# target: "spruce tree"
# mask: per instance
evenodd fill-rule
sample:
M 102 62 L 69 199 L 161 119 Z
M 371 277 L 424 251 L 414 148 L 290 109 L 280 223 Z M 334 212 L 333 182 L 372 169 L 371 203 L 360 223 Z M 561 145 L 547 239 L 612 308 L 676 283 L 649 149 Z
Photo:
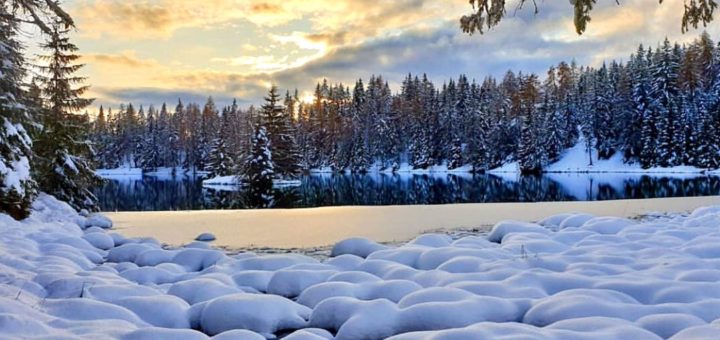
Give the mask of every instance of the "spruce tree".
M 159 126 L 156 111 L 153 106 L 150 106 L 146 120 L 144 133 L 142 135 L 138 150 L 139 152 L 138 158 L 140 167 L 144 170 L 155 171 L 158 167 L 162 166 L 161 162 L 160 143 L 161 140 Z
M 261 117 L 272 146 L 273 159 L 275 163 L 275 176 L 282 178 L 294 178 L 298 176 L 300 172 L 300 156 L 295 139 L 292 118 L 287 113 L 284 108 L 280 103 L 281 99 L 277 87 L 273 85 L 265 99 L 265 103 L 261 109 Z
M 206 169 L 209 172 L 208 177 L 226 176 L 230 175 L 235 167 L 235 165 L 232 153 L 230 149 L 227 145 L 232 136 L 232 115 L 226 111 L 222 118 L 222 123 L 219 135 L 215 139 L 212 144 L 211 150 L 209 156 L 209 160 Z
M 68 31 L 56 25 L 47 42 L 41 46 L 51 53 L 41 57 L 48 65 L 40 68 L 44 74 L 42 78 L 46 104 L 46 108 L 43 113 L 42 130 L 34 146 L 36 156 L 33 163 L 35 175 L 38 180 L 41 189 L 67 202 L 76 209 L 98 210 L 97 201 L 91 190 L 100 181 L 88 161 L 92 153 L 90 142 L 86 139 L 89 132 L 83 123 L 82 116 L 75 113 L 90 105 L 93 100 L 81 97 L 89 87 L 81 85 L 85 79 L 74 75 L 83 65 L 74 63 L 81 57 L 75 54 L 78 48 L 68 40 Z
M 25 127 L 32 124 L 32 113 L 28 111 L 27 106 L 21 104 L 25 94 L 20 86 L 25 75 L 24 62 L 21 45 L 17 39 L 17 22 L 7 19 L 9 13 L 5 12 L 5 6 L 0 5 L 0 212 L 8 214 L 14 218 L 21 219 L 28 216 L 31 203 L 36 195 L 36 184 L 31 177 L 30 164 L 32 159 L 31 142 Z
M 557 161 L 563 149 L 566 140 L 563 121 L 563 117 L 558 100 L 559 94 L 559 88 L 555 68 L 551 66 L 546 79 L 543 85 L 543 103 L 541 107 L 541 117 L 543 129 L 544 135 L 539 137 L 543 140 L 542 144 L 549 162 Z
M 652 89 L 650 95 L 651 100 L 649 108 L 652 112 L 654 116 L 653 122 L 657 133 L 655 147 L 655 163 L 660 166 L 664 167 L 677 165 L 675 152 L 674 137 L 679 108 L 678 102 L 679 96 L 678 81 L 678 62 L 671 49 L 670 41 L 666 39 L 663 44 L 662 49 L 658 49 L 654 55 L 651 71 L 652 77 Z
M 461 140 L 459 138 L 455 138 L 452 143 L 450 150 L 450 158 L 447 166 L 449 170 L 457 169 L 463 165 L 462 146 Z
M 629 136 L 625 143 L 625 157 L 626 161 L 637 159 L 643 168 L 648 168 L 655 165 L 655 154 L 656 132 L 653 112 L 650 108 L 652 100 L 650 96 L 652 89 L 651 78 L 649 72 L 649 61 L 646 57 L 646 53 L 641 44 L 632 63 L 633 79 L 632 104 L 633 110 L 632 121 L 636 123 L 630 127 L 638 133 Z
M 251 206 L 261 208 L 271 207 L 273 204 L 273 198 L 272 194 L 273 186 L 273 179 L 275 176 L 275 166 L 273 162 L 271 148 L 271 142 L 264 126 L 258 125 L 253 136 L 251 152 L 246 160 L 247 168 L 244 176 L 249 189 L 247 189 Z
M 526 77 L 521 77 L 521 86 L 518 94 L 519 98 L 519 110 L 522 121 L 520 137 L 520 143 L 518 147 L 517 156 L 521 172 L 528 174 L 535 174 L 541 172 L 544 164 L 544 154 L 540 142 L 537 115 L 537 104 L 539 100 L 539 88 L 537 76 L 533 74 Z
M 353 92 L 351 110 L 353 119 L 352 134 L 353 153 L 350 157 L 351 170 L 360 173 L 365 172 L 370 166 L 372 162 L 372 158 L 370 152 L 370 119 L 367 110 L 365 110 L 366 104 L 366 94 L 364 85 L 361 78 L 356 83 Z

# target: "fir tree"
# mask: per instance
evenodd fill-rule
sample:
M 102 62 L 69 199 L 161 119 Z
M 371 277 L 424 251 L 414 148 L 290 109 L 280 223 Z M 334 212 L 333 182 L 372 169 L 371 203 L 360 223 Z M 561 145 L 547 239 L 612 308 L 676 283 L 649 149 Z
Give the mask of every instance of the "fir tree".
M 462 144 L 459 138 L 453 140 L 451 149 L 450 150 L 450 157 L 448 165 L 449 170 L 457 169 L 463 165 L 462 148 Z
M 288 115 L 284 108 L 280 103 L 280 96 L 276 86 L 272 86 L 268 94 L 265 98 L 265 103 L 262 107 L 261 112 L 263 122 L 272 146 L 273 159 L 275 163 L 275 175 L 281 178 L 293 178 L 299 175 L 300 169 L 299 165 L 300 161 L 297 145 L 295 139 L 292 117 Z
M 535 74 L 521 78 L 521 86 L 519 94 L 519 109 L 522 119 L 520 142 L 518 149 L 518 160 L 520 167 L 522 173 L 532 174 L 541 172 L 544 161 L 544 155 L 540 143 L 536 118 L 537 112 L 537 105 L 539 98 L 539 89 L 537 77 Z
M 650 95 L 652 87 L 649 72 L 648 60 L 645 51 L 641 45 L 632 63 L 632 68 L 634 76 L 632 80 L 633 84 L 632 105 L 633 109 L 632 120 L 635 123 L 630 126 L 633 130 L 637 131 L 635 135 L 630 135 L 625 142 L 625 160 L 631 160 L 636 158 L 644 168 L 652 167 L 655 163 L 655 149 L 656 133 L 653 113 L 650 108 L 651 103 L 651 99 Z
M 678 101 L 679 97 L 678 82 L 678 62 L 673 54 L 669 40 L 666 39 L 662 47 L 654 54 L 653 65 L 651 70 L 653 82 L 652 83 L 652 90 L 650 94 L 651 101 L 649 107 L 654 117 L 653 121 L 657 135 L 655 145 L 655 163 L 660 166 L 665 167 L 677 164 L 674 152 L 674 136 L 679 108 Z
M 41 189 L 67 202 L 76 209 L 98 210 L 97 201 L 91 190 L 100 181 L 87 160 L 92 154 L 90 142 L 86 140 L 88 132 L 80 115 L 74 114 L 91 104 L 93 100 L 80 97 L 89 87 L 80 85 L 85 79 L 74 75 L 83 65 L 74 63 L 81 57 L 75 54 L 77 47 L 68 40 L 67 31 L 56 25 L 48 41 L 42 46 L 51 53 L 41 58 L 49 64 L 41 68 L 45 75 L 42 79 L 47 107 L 43 115 L 43 127 L 34 147 L 35 154 L 34 169 Z
M 227 145 L 227 141 L 231 140 L 232 132 L 232 115 L 227 112 L 222 117 L 222 123 L 219 136 L 215 138 L 210 152 L 208 164 L 205 170 L 209 172 L 209 178 L 219 176 L 227 176 L 231 174 L 235 168 L 235 163 L 231 152 Z
M 160 142 L 161 140 L 159 126 L 156 111 L 153 106 L 150 106 L 145 125 L 145 131 L 141 138 L 139 150 L 139 164 L 142 169 L 147 170 L 154 171 L 163 164 L 161 164 Z
M 273 179 L 275 176 L 275 166 L 273 162 L 271 148 L 271 142 L 267 134 L 264 126 L 260 125 L 256 127 L 254 136 L 252 142 L 252 150 L 246 161 L 247 165 L 247 169 L 244 175 L 248 186 L 249 199 L 252 206 L 260 208 L 267 208 L 272 206 L 274 201 L 272 195 Z
M 22 48 L 16 37 L 18 28 L 16 22 L 5 18 L 10 14 L 5 11 L 5 6 L 0 5 L 0 212 L 7 213 L 14 218 L 21 219 L 28 216 L 30 205 L 36 194 L 36 185 L 30 175 L 30 165 L 32 158 L 31 148 L 32 144 L 25 127 L 32 124 L 31 118 L 32 114 L 21 102 L 25 94 L 20 86 L 25 75 L 24 60 L 22 53 Z

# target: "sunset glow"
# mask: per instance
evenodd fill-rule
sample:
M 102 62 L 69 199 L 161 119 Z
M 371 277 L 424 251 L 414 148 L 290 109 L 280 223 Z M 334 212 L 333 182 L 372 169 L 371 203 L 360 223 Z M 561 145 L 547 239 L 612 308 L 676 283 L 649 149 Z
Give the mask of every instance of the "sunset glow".
M 634 50 L 638 43 L 654 46 L 667 36 L 672 40 L 689 41 L 699 32 L 681 33 L 675 25 L 656 25 L 651 23 L 661 22 L 678 23 L 681 15 L 681 4 L 672 2 L 659 6 L 655 0 L 640 0 L 616 5 L 611 1 L 600 2 L 585 36 L 576 35 L 572 27 L 572 11 L 565 1 L 542 2 L 538 16 L 528 8 L 511 15 L 489 35 L 463 35 L 457 26 L 458 19 L 468 8 L 467 1 L 404 0 L 391 2 L 336 0 L 295 1 L 219 0 L 200 1 L 184 0 L 130 0 L 126 1 L 68 0 L 64 4 L 77 21 L 76 41 L 84 55 L 85 72 L 93 86 L 92 93 L 99 104 L 115 105 L 121 102 L 151 103 L 172 102 L 180 98 L 200 100 L 211 94 L 221 103 L 236 98 L 245 106 L 258 103 L 270 83 L 277 83 L 282 90 L 298 88 L 301 94 L 313 90 L 314 84 L 307 80 L 328 78 L 331 83 L 348 83 L 380 73 L 395 87 L 406 73 L 427 73 L 430 78 L 439 82 L 462 73 L 480 79 L 489 74 L 498 75 L 509 69 L 539 72 L 561 60 L 574 59 L 583 64 L 599 64 L 606 59 L 625 56 Z M 718 34 L 720 30 L 716 25 L 707 29 L 712 34 Z M 311 96 L 303 94 L 303 100 L 312 100 Z

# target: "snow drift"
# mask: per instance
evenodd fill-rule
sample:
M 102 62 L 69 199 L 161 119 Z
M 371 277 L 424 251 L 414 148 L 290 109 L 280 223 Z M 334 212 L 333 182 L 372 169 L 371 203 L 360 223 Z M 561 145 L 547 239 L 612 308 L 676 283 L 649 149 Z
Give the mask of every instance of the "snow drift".
M 20 223 L 0 214 L 0 333 L 5 338 L 36 338 L 59 337 L 142 339 L 205 339 L 212 335 L 219 339 L 258 339 L 282 337 L 289 339 L 457 339 L 461 338 L 622 339 L 707 339 L 720 335 L 720 207 L 701 208 L 688 215 L 677 215 L 640 221 L 573 213 L 551 216 L 538 223 L 502 221 L 486 236 L 467 236 L 457 239 L 441 234 L 422 235 L 404 245 L 392 247 L 361 238 L 348 239 L 335 245 L 332 257 L 323 261 L 297 254 L 259 256 L 250 252 L 230 255 L 198 242 L 179 249 L 167 249 L 152 239 L 127 239 L 112 232 L 111 225 L 100 215 L 82 217 L 65 204 L 43 194 L 35 203 L 32 216 Z

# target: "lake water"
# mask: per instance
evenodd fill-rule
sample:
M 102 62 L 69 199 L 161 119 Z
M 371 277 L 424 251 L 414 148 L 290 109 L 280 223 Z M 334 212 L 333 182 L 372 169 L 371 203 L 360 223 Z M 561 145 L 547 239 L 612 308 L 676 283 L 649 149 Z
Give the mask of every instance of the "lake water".
M 318 175 L 302 177 L 301 186 L 273 191 L 271 206 L 277 208 L 293 208 L 358 205 L 400 205 L 505 202 L 581 201 L 720 195 L 720 177 L 699 175 L 674 175 L 667 177 L 657 175 L 623 174 L 612 173 L 598 174 L 559 173 L 539 176 L 447 174 L 409 175 Z M 188 177 L 176 178 L 141 177 L 120 177 L 109 179 L 95 191 L 103 211 L 153 211 L 258 208 L 257 204 L 243 191 L 214 190 L 202 187 L 201 179 Z

